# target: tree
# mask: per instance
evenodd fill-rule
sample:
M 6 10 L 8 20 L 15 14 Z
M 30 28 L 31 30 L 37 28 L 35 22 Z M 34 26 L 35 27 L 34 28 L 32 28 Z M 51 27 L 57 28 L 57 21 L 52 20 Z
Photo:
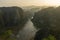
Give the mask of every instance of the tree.
M 32 21 L 35 27 L 39 29 L 42 28 L 49 27 L 50 20 L 49 22 L 50 18 L 51 14 L 52 15 L 54 8 L 53 7 L 49 7 L 49 8 L 42 9 L 41 11 L 36 12 L 34 16 L 33 17 Z
M 27 22 L 28 18 L 26 17 L 26 15 L 24 15 L 24 11 L 22 10 L 22 8 L 14 6 L 14 7 L 0 7 L 0 39 L 2 37 L 3 34 L 3 37 L 5 36 L 5 38 L 2 38 L 2 39 L 8 40 L 9 37 L 12 36 L 12 34 L 16 37 L 16 36 L 19 32 L 24 27 L 25 23 Z M 7 36 L 6 36 L 7 35 Z M 13 40 L 13 39 L 12 39 Z
M 48 30 L 49 28 L 50 33 L 48 33 L 55 36 L 57 40 L 60 40 L 60 20 L 59 22 L 60 18 L 60 10 L 59 12 L 60 8 L 60 7 L 55 8 L 51 7 L 48 8 L 42 9 L 43 10 L 39 11 L 36 13 L 35 14 L 32 20 L 33 23 L 36 28 L 39 29 L 43 30 L 47 28 Z M 38 34 L 37 32 L 36 36 Z M 48 32 L 47 29 L 46 31 Z M 44 33 L 45 33 L 45 32 L 44 31 Z

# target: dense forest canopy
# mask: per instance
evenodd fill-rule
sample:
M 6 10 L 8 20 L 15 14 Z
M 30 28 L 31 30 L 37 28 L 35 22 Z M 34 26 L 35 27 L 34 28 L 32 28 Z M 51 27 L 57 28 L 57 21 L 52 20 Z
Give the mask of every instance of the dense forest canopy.
M 15 6 L 11 7 L 0 7 L 0 35 L 4 35 L 2 36 L 0 36 L 1 37 L 3 37 L 1 39 L 7 38 L 4 40 L 8 40 L 9 36 L 13 35 L 12 34 L 16 36 L 18 34 L 16 33 L 20 33 L 18 32 L 23 28 L 25 24 L 28 20 L 28 18 L 25 14 L 24 16 L 24 12 L 22 8 Z M 6 35 L 7 35 L 7 36 L 6 37 Z M 4 36 L 5 36 L 5 37 L 4 38 Z M 11 38 L 11 40 L 12 40 L 12 39 Z
M 36 29 L 41 29 L 42 31 L 39 30 L 38 33 L 36 34 L 36 36 L 39 35 L 39 32 L 41 33 L 41 32 L 43 32 L 43 35 L 44 35 L 44 33 L 46 33 L 47 32 L 48 34 L 51 34 L 55 36 L 57 40 L 60 40 L 60 6 L 55 8 L 54 7 L 48 7 L 48 8 L 45 8 L 35 13 L 35 15 L 33 17 L 32 21 Z M 48 33 L 50 29 L 50 33 Z M 43 29 L 45 32 L 43 32 Z M 48 32 L 47 29 L 48 29 Z M 42 34 L 40 35 L 41 36 Z M 46 34 L 45 34 L 46 35 Z

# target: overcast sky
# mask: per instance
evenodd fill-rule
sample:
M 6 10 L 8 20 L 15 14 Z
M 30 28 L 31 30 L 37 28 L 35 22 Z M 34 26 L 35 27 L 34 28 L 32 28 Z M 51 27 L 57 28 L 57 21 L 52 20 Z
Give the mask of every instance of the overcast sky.
M 0 0 L 0 6 L 28 6 L 32 5 L 41 6 L 59 6 L 60 4 L 60 0 Z

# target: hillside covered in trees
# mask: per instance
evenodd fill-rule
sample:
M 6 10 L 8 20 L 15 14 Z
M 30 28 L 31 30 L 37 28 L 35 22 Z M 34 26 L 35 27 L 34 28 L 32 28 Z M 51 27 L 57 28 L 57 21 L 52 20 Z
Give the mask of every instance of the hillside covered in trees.
M 56 40 L 60 40 L 60 6 L 55 8 L 54 7 L 48 7 L 48 8 L 45 8 L 35 13 L 35 15 L 33 16 L 32 22 L 33 22 L 33 24 L 34 24 L 35 28 L 36 28 L 40 31 L 38 31 L 35 38 L 37 38 L 37 40 L 38 40 L 38 38 L 39 38 L 39 40 L 41 40 L 39 37 L 41 36 L 41 38 L 45 37 L 50 34 L 52 35 L 54 35 L 55 38 L 56 38 Z M 46 32 L 47 34 L 45 34 Z M 39 34 L 42 33 L 42 34 Z M 41 35 L 39 36 L 39 35 Z M 47 31 L 48 30 L 48 31 Z M 38 37 L 38 38 L 37 38 Z
M 48 37 L 50 35 L 52 37 L 51 35 L 53 35 L 55 37 L 51 38 L 51 40 L 60 40 L 60 6 L 59 7 L 46 7 L 46 8 L 42 8 L 41 10 L 40 7 L 33 7 L 31 9 L 29 9 L 30 7 L 27 8 L 28 9 L 20 8 L 21 7 L 13 6 L 13 7 L 0 7 L 0 38 L 1 40 L 17 40 L 17 34 L 19 34 L 20 37 L 19 37 L 19 39 L 23 39 L 24 40 L 23 38 L 23 36 L 28 39 L 31 40 L 39 37 L 40 38 L 41 37 L 42 40 L 44 37 Z M 34 34 L 35 34 L 35 38 L 34 37 L 32 39 L 29 39 L 29 37 L 31 37 L 34 36 Z M 36 30 L 37 31 L 36 34 L 35 34 L 34 30 L 35 31 L 35 29 L 34 28 L 38 29 Z M 20 34 L 19 34 L 19 31 L 20 31 Z M 27 33 L 26 35 L 24 34 Z M 32 36 L 30 35 L 33 34 Z M 40 34 L 41 32 L 42 34 Z M 27 36 L 29 36 L 28 38 Z M 50 40 L 49 38 L 48 40 Z M 29 23 L 30 23 L 30 26 Z M 55 39 L 52 39 L 55 38 Z M 29 20 L 29 22 L 28 21 Z M 27 27 L 25 28 L 25 27 Z M 33 28 L 33 27 L 35 27 Z M 23 30 L 21 31 L 21 30 Z M 28 33 L 30 33 L 28 34 Z M 39 34 L 37 35 L 37 34 Z M 26 35 L 28 35 L 26 36 Z M 39 36 L 39 35 L 41 35 Z M 33 18 L 32 18 L 33 17 Z M 32 20 L 31 19 L 32 19 Z M 27 24 L 26 23 L 27 23 Z M 33 23 L 33 24 L 32 23 Z M 26 25 L 26 26 L 25 25 Z M 34 26 L 33 26 L 34 25 Z M 31 26 L 31 27 L 30 27 Z M 33 27 L 32 26 L 33 26 Z M 38 30 L 38 31 L 37 30 Z M 30 31 L 30 32 L 29 31 Z M 21 35 L 21 36 L 20 35 Z M 25 35 L 25 36 L 24 36 Z M 39 39 L 40 40 L 40 39 Z M 46 40 L 47 40 L 47 39 Z
M 28 18 L 25 13 L 25 16 L 24 13 L 23 9 L 19 7 L 14 6 L 12 7 L 0 7 L 0 40 L 12 40 L 16 39 L 16 36 L 19 32 L 24 26 L 27 21 L 28 21 Z

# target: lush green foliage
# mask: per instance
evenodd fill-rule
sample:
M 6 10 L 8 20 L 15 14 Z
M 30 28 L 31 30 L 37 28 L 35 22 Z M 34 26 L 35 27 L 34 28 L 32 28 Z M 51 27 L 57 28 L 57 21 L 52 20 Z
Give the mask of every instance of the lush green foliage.
M 56 38 L 54 36 L 50 35 L 49 34 L 48 38 L 44 38 L 41 40 L 56 40 Z
M 24 16 L 24 11 L 19 7 L 13 6 L 15 7 L 0 7 L 0 40 L 15 40 L 17 38 L 13 37 L 12 38 L 10 37 L 12 34 L 17 35 L 19 32 L 24 26 L 28 19 L 26 16 L 25 14 Z
M 57 8 L 51 7 L 47 7 L 49 8 L 45 8 L 35 13 L 34 17 L 33 17 L 32 21 L 36 29 L 40 29 L 47 28 L 50 30 L 50 34 L 54 35 L 56 38 L 58 40 L 60 39 L 60 7 L 55 7 Z

